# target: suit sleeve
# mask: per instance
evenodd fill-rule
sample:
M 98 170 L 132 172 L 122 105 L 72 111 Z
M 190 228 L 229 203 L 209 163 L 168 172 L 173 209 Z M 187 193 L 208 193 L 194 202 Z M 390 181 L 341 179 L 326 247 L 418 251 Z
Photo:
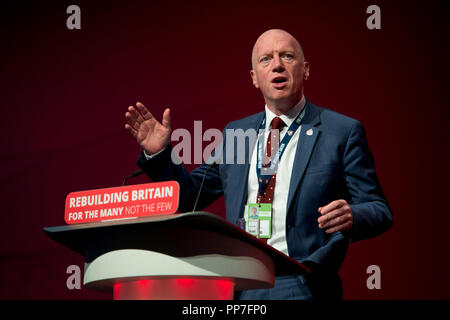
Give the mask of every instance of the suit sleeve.
M 364 129 L 361 123 L 357 122 L 351 129 L 344 152 L 344 178 L 349 194 L 349 202 L 354 216 L 353 227 L 348 233 L 353 242 L 364 239 L 374 237 L 386 231 L 391 228 L 393 222 L 391 209 L 385 196 L 375 172 L 374 159 L 367 143 Z
M 202 179 L 206 171 L 204 185 L 201 191 L 201 196 L 197 205 L 197 209 L 201 210 L 217 199 L 223 194 L 223 190 L 218 167 L 209 168 L 209 165 L 204 163 L 190 173 L 187 170 L 182 164 L 175 164 L 172 160 L 172 147 L 170 144 L 162 152 L 148 160 L 142 152 L 137 162 L 137 164 L 147 175 L 152 181 L 163 181 L 174 180 L 178 182 L 180 186 L 180 199 L 179 212 L 188 212 L 193 210 L 194 205 Z

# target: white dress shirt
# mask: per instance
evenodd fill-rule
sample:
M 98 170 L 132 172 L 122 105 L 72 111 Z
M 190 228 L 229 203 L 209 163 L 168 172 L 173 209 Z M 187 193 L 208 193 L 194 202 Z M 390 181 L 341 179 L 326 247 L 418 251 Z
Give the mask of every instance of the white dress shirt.
M 287 202 L 292 171 L 301 126 L 296 131 L 287 145 L 278 165 L 276 176 L 274 195 L 272 206 L 272 237 L 266 242 L 276 249 L 288 255 L 288 251 L 286 237 L 286 224 Z M 248 204 L 256 202 L 258 191 L 258 182 L 256 170 L 256 161 L 257 148 L 256 145 L 253 149 L 250 165 L 248 180 L 248 195 L 247 202 L 244 213 L 245 225 L 248 226 Z M 288 129 L 299 113 L 303 110 L 305 103 L 305 97 L 303 96 L 299 103 L 286 113 L 279 116 L 286 125 L 280 133 L 280 141 L 282 140 Z M 277 116 L 265 105 L 266 118 L 265 131 L 265 140 L 264 145 L 266 145 L 270 130 L 271 120 Z

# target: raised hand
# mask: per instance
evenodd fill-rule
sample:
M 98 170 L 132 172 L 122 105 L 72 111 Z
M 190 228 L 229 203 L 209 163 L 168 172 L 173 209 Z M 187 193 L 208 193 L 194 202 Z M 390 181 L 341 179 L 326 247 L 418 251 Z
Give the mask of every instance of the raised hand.
M 129 106 L 125 116 L 128 123 L 124 125 L 133 137 L 135 137 L 140 146 L 145 150 L 148 155 L 154 154 L 162 150 L 169 144 L 171 135 L 171 126 L 170 109 L 165 109 L 161 123 L 155 119 L 148 109 L 141 103 L 137 102 L 135 107 Z

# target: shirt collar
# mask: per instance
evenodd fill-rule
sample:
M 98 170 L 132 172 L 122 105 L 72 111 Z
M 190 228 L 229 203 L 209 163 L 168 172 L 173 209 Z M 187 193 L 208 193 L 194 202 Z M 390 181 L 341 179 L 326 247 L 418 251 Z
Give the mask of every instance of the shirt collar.
M 282 119 L 286 125 L 286 128 L 290 126 L 297 116 L 303 109 L 305 105 L 306 101 L 304 94 L 301 99 L 293 108 L 289 109 L 286 113 L 279 116 Z M 265 130 L 269 130 L 272 120 L 278 115 L 276 115 L 265 105 L 266 126 Z

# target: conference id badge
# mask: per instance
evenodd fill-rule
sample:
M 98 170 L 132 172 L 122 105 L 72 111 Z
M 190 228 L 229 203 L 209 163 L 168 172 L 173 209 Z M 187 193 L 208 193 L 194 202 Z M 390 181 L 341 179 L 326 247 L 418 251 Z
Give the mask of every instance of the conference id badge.
M 252 203 L 248 205 L 248 227 L 247 232 L 259 238 L 263 238 L 267 239 L 271 238 L 272 214 L 272 203 Z

